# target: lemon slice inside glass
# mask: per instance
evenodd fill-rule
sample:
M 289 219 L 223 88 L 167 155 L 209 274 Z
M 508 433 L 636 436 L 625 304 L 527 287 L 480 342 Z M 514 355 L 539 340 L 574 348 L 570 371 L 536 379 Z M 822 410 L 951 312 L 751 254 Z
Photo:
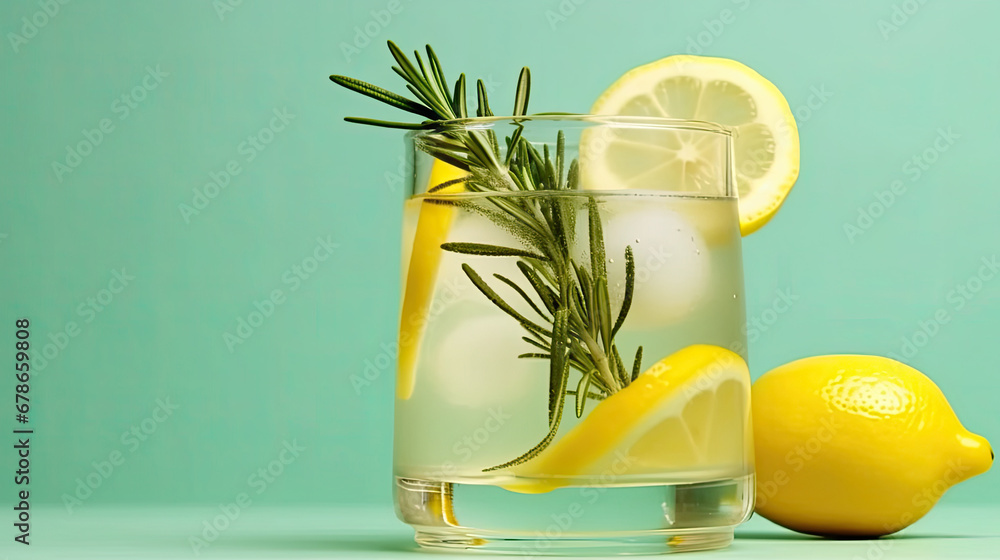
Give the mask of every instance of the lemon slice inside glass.
M 454 209 L 449 205 L 435 204 L 433 200 L 422 198 L 412 198 L 406 205 L 419 205 L 419 214 L 408 261 L 403 262 L 406 269 L 400 324 L 396 393 L 398 399 L 409 399 L 413 392 L 420 347 L 434 293 L 441 256 L 441 244 L 445 242 L 454 217 Z M 436 159 L 430 173 L 429 182 L 430 188 L 465 176 L 466 172 Z M 464 183 L 456 183 L 441 188 L 435 194 L 449 194 L 464 191 Z
M 751 68 L 729 59 L 683 55 L 675 55 L 632 69 L 611 85 L 592 106 L 591 114 L 659 117 L 713 122 L 735 129 L 734 162 L 739 200 L 741 233 L 748 236 L 770 220 L 781 206 L 795 182 L 799 171 L 799 141 L 797 127 L 787 101 L 774 85 Z M 649 157 L 635 157 L 623 162 L 620 153 L 637 154 L 634 143 L 627 149 L 616 149 L 614 138 L 594 148 L 599 154 L 589 166 L 590 183 L 605 188 L 625 188 L 637 177 L 652 178 L 661 184 L 680 186 L 679 190 L 693 190 L 690 186 L 716 157 L 698 157 L 704 146 L 699 144 L 695 134 L 686 140 L 683 134 L 671 137 L 671 141 L 645 146 Z M 621 142 L 635 142 L 629 138 L 620 138 Z
M 509 490 L 525 493 L 540 493 L 593 479 L 619 476 L 618 482 L 646 474 L 662 477 L 671 472 L 723 478 L 746 472 L 753 456 L 749 401 L 750 381 L 748 368 L 740 356 L 724 348 L 708 345 L 692 345 L 657 362 L 628 386 L 597 404 L 579 424 L 533 459 L 509 469 L 518 479 L 503 486 Z

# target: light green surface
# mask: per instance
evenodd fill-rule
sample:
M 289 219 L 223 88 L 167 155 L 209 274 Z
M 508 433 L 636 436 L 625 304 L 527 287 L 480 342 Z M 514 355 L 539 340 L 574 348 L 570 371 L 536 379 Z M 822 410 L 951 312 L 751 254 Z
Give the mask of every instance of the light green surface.
M 0 546 L 0 554 L 14 558 L 63 559 L 96 558 L 165 559 L 216 558 L 220 559 L 309 558 L 353 558 L 376 559 L 413 558 L 461 558 L 453 554 L 411 554 L 417 549 L 410 529 L 396 520 L 389 508 L 375 507 L 337 508 L 252 506 L 239 512 L 228 528 L 198 544 L 191 541 L 203 534 L 205 522 L 220 514 L 220 510 L 209 508 L 148 508 L 119 506 L 93 509 L 83 514 L 69 517 L 62 509 L 47 509 L 36 513 L 33 543 L 27 551 L 4 542 Z M 757 516 L 739 528 L 733 544 L 724 550 L 668 556 L 696 560 L 732 558 L 840 560 L 867 559 L 995 559 L 1000 546 L 1000 509 L 993 506 L 953 506 L 940 508 L 896 536 L 875 540 L 833 541 L 791 533 Z
M 999 192 L 995 179 L 1000 51 L 994 34 L 1000 2 L 717 0 L 698 2 L 545 0 L 482 4 L 402 1 L 388 21 L 389 0 L 341 1 L 94 2 L 70 2 L 14 51 L 10 38 L 41 10 L 37 2 L 0 2 L 0 131 L 0 345 L 9 364 L 13 317 L 30 316 L 35 343 L 44 343 L 73 321 L 81 329 L 33 380 L 33 499 L 58 504 L 90 475 L 101 483 L 75 512 L 113 503 L 223 503 L 249 489 L 260 504 L 389 502 L 393 366 L 386 350 L 393 341 L 397 309 L 400 191 L 392 181 L 403 146 L 399 133 L 348 126 L 343 115 L 389 116 L 389 111 L 329 83 L 328 74 L 343 73 L 399 88 L 382 43 L 391 37 L 408 49 L 432 41 L 452 76 L 460 69 L 490 81 L 496 109 L 508 108 L 520 64 L 533 68 L 532 110 L 585 111 L 601 91 L 628 68 L 704 43 L 703 53 L 738 58 L 776 82 L 800 117 L 803 169 L 798 185 L 774 222 L 745 241 L 748 316 L 763 322 L 749 334 L 754 376 L 793 358 L 831 352 L 890 353 L 940 310 L 949 318 L 911 362 L 937 380 L 969 429 L 1000 442 L 998 328 L 1000 324 L 1000 279 L 973 280 L 982 260 L 997 253 Z M 229 350 L 223 337 L 278 288 L 285 298 L 244 343 Z M 997 469 L 946 494 L 945 503 L 1000 503 Z M 843 229 L 898 179 L 907 189 L 852 243 Z M 51 166 L 106 118 L 113 128 L 72 172 L 57 175 Z M 188 223 L 181 210 L 234 159 L 239 173 Z M 960 135 L 919 178 L 906 162 L 932 148 L 940 128 Z M 135 278 L 99 312 L 85 309 L 121 268 Z M 299 285 L 286 276 L 322 249 L 317 237 L 339 244 Z M 271 125 L 282 128 L 262 152 L 240 145 Z M 342 48 L 367 28 L 376 36 L 347 59 Z M 158 398 L 180 407 L 162 423 L 152 423 Z M 306 448 L 288 464 L 277 463 L 285 441 Z M 969 301 L 951 293 L 956 284 L 971 282 L 981 289 Z M 152 433 L 142 442 L 121 435 L 145 420 Z M 118 451 L 125 460 L 108 477 L 100 475 L 101 464 Z M 367 371 L 378 376 L 357 393 L 349 380 Z M 270 463 L 283 472 L 270 482 L 252 476 Z M 0 504 L 12 499 L 9 475 L 0 486 Z M 10 468 L 10 446 L 4 442 L 0 468 Z M 122 94 L 144 99 L 126 112 Z M 779 291 L 794 301 L 790 308 L 775 304 Z M 6 408 L 0 426 L 9 429 L 14 412 Z M 918 12 L 894 16 L 894 10 L 920 5 Z M 287 108 L 286 125 L 273 115 Z

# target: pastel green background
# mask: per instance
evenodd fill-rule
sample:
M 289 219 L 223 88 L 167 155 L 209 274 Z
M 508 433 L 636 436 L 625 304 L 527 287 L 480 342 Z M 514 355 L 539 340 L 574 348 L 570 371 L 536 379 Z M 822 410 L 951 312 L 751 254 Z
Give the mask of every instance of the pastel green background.
M 219 16 L 217 2 L 70 2 L 15 51 L 10 37 L 41 9 L 35 2 L 0 3 L 0 98 L 3 102 L 0 148 L 0 341 L 11 364 L 14 317 L 29 316 L 36 350 L 71 321 L 80 331 L 32 380 L 32 491 L 36 500 L 58 503 L 115 451 L 124 459 L 79 508 L 111 503 L 224 503 L 255 486 L 248 477 L 278 458 L 286 441 L 304 447 L 255 500 L 264 503 L 387 503 L 390 490 L 392 366 L 357 393 L 349 377 L 362 374 L 367 362 L 385 364 L 398 310 L 398 249 L 401 191 L 385 177 L 396 170 L 403 147 L 400 133 L 345 124 L 343 115 L 390 116 L 390 111 L 330 84 L 328 74 L 347 74 L 400 90 L 383 43 L 390 37 L 406 49 L 432 42 L 448 71 L 492 80 L 494 108 L 509 105 L 518 68 L 533 68 L 532 110 L 586 111 L 600 92 L 625 70 L 672 53 L 693 52 L 735 58 L 759 70 L 782 90 L 799 117 L 803 172 L 787 203 L 771 224 L 744 241 L 748 315 L 762 322 L 750 342 L 754 377 L 788 360 L 823 353 L 894 353 L 935 314 L 948 318 L 909 361 L 937 381 L 967 427 L 999 443 L 1000 279 L 970 280 L 998 251 L 1000 190 L 996 188 L 999 47 L 994 36 L 1000 5 L 994 2 L 813 2 L 748 0 L 692 2 L 533 1 L 482 3 L 401 0 L 399 13 L 384 21 L 389 1 L 313 2 L 244 1 Z M 52 166 L 105 118 L 115 127 L 74 170 L 58 178 Z M 948 502 L 998 503 L 1000 486 L 996 469 L 947 493 Z M 268 318 L 231 352 L 223 337 L 278 288 L 284 297 Z M 184 218 L 181 210 L 232 159 L 241 171 L 197 214 Z M 270 125 L 275 109 L 295 116 L 251 162 L 240 144 Z M 135 279 L 94 315 L 79 312 L 122 268 Z M 317 249 L 317 237 L 338 244 L 293 292 L 287 278 Z M 115 100 L 142 85 L 149 66 L 166 74 L 127 115 Z M 144 422 L 156 430 L 132 451 L 121 435 Z M 160 424 L 151 420 L 159 398 L 180 407 Z M 375 36 L 348 56 L 343 48 L 367 28 Z M 913 158 L 926 152 L 937 159 L 915 178 Z M 782 314 L 773 304 L 779 290 L 798 299 Z M 958 135 L 945 151 L 933 151 L 941 129 Z M 895 180 L 907 189 L 888 205 L 884 201 Z M 951 290 L 969 283 L 980 290 L 966 299 Z M 850 237 L 844 227 L 860 220 L 868 228 Z M 867 223 L 858 213 L 874 204 L 878 217 Z M 0 426 L 12 427 L 14 412 L 7 404 Z M 5 378 L 2 401 L 11 402 L 12 378 Z M 7 475 L 0 502 L 14 495 Z M 0 468 L 14 465 L 8 443 Z

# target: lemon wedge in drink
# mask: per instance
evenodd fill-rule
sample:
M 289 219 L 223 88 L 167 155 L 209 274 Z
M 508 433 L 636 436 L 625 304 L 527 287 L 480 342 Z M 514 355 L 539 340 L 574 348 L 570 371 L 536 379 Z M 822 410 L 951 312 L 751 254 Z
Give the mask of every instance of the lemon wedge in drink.
M 671 471 L 706 479 L 738 476 L 749 472 L 753 454 L 751 433 L 749 396 L 750 380 L 746 364 L 739 355 L 720 347 L 708 345 L 692 345 L 657 362 L 622 390 L 604 399 L 575 427 L 533 459 L 509 469 L 517 479 L 504 485 L 505 489 L 525 493 L 540 493 L 571 485 L 621 482 L 647 474 L 662 478 Z
M 396 391 L 397 399 L 409 399 L 414 389 L 416 369 L 421 343 L 434 293 L 435 284 L 442 251 L 440 247 L 446 240 L 455 213 L 451 206 L 436 203 L 430 199 L 412 198 L 406 204 L 418 206 L 419 216 L 408 259 L 404 265 L 406 269 L 399 335 L 399 350 Z M 428 191 L 439 185 L 463 178 L 467 172 L 436 159 L 430 173 Z M 464 191 L 464 183 L 460 182 L 447 185 L 437 190 L 434 194 L 451 194 Z
M 749 67 L 729 59 L 684 55 L 677 55 L 635 68 L 622 76 L 603 93 L 591 108 L 591 114 L 659 117 L 714 122 L 735 130 L 733 165 L 738 192 L 741 233 L 748 236 L 770 220 L 781 206 L 795 182 L 799 172 L 799 138 L 793 115 L 785 98 L 773 84 Z M 669 185 L 674 190 L 697 190 L 698 175 L 716 168 L 717 154 L 709 154 L 704 134 L 650 135 L 635 130 L 636 139 L 626 130 L 611 137 L 592 142 L 587 148 L 595 157 L 589 163 L 583 184 L 600 189 L 629 188 L 640 177 L 644 183 Z M 646 142 L 659 136 L 661 145 L 650 146 L 649 158 L 634 158 L 635 141 Z

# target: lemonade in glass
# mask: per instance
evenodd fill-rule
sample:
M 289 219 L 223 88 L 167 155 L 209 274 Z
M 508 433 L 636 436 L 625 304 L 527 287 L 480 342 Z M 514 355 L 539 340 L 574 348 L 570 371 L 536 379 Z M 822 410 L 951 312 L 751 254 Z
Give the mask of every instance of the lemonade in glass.
M 467 119 L 408 135 L 415 170 L 412 193 L 404 208 L 403 295 L 396 402 L 394 460 L 396 506 L 400 518 L 416 528 L 418 542 L 425 546 L 522 553 L 645 553 L 718 547 L 730 542 L 733 527 L 747 518 L 752 508 L 753 466 L 745 345 L 740 223 L 732 175 L 732 133 L 725 127 L 699 122 L 623 117 L 557 116 L 552 117 Z M 544 184 L 465 171 L 430 154 L 439 138 L 463 134 L 499 139 L 499 157 L 506 160 L 511 138 L 519 138 L 512 154 L 543 170 Z M 623 183 L 620 167 L 643 165 L 643 159 L 660 158 L 665 164 Z M 686 162 L 662 146 L 697 145 L 697 158 Z

